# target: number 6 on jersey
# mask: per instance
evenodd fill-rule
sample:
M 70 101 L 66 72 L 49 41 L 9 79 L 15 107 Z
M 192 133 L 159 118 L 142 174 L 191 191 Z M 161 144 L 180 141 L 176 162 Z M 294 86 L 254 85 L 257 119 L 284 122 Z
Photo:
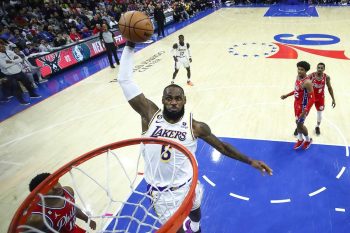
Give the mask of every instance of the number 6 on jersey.
M 163 162 L 168 162 L 170 160 L 172 152 L 172 147 L 168 145 L 169 146 L 163 145 L 162 144 L 161 154 L 161 158 Z

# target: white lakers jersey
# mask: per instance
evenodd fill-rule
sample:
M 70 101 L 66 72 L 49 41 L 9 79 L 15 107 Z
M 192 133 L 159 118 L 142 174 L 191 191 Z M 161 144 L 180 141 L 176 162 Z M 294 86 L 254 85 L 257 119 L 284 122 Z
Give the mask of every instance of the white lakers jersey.
M 141 147 L 145 162 L 144 177 L 147 183 L 151 184 L 152 186 L 165 187 L 165 186 L 176 187 L 183 184 L 193 177 L 192 166 L 189 159 L 182 153 L 168 146 L 155 144 L 146 144 Z M 174 124 L 169 123 L 164 119 L 162 111 L 160 109 L 153 117 L 150 123 L 147 131 L 143 133 L 143 137 L 165 138 L 164 139 L 172 140 L 185 146 L 194 156 L 197 146 L 197 139 L 193 136 L 192 127 L 192 113 L 186 114 L 186 112 L 180 121 Z
M 180 43 L 177 43 L 177 48 L 175 49 L 173 49 L 173 54 L 178 58 L 189 58 L 191 57 L 189 48 L 189 44 L 188 43 L 184 43 L 184 45 L 180 45 Z

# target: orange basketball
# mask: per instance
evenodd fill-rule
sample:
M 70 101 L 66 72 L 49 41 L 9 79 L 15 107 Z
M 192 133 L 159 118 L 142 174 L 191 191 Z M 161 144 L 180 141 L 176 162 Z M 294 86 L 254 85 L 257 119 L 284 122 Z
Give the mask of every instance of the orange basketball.
M 153 25 L 149 17 L 145 14 L 141 12 L 137 11 L 131 11 L 124 13 L 121 17 L 119 21 L 119 29 L 123 37 L 130 41 L 137 43 L 138 42 L 144 42 L 148 40 L 152 35 L 154 30 Z

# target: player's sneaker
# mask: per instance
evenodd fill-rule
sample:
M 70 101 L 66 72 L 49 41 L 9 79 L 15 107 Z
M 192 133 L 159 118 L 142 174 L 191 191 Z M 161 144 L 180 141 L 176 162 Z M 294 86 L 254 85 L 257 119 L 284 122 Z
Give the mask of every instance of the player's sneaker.
M 293 149 L 297 149 L 301 147 L 303 145 L 304 141 L 305 140 L 297 140 L 296 144 L 294 145 Z
M 174 81 L 171 81 L 171 84 L 174 84 Z
M 190 226 L 191 221 L 189 218 L 185 223 L 185 233 L 201 233 L 201 229 L 199 227 L 199 230 L 195 232 L 195 231 L 192 230 Z
M 320 127 L 316 126 L 318 127 L 315 127 L 315 129 L 316 135 L 320 135 Z
M 298 134 L 297 128 L 296 128 L 293 134 L 295 135 L 293 136 L 297 136 Z
M 305 143 L 304 143 L 302 148 L 305 150 L 306 150 L 311 146 L 312 142 L 312 138 L 310 138 L 310 141 L 305 141 Z
M 194 86 L 194 85 L 191 81 L 187 81 L 187 84 L 190 86 Z

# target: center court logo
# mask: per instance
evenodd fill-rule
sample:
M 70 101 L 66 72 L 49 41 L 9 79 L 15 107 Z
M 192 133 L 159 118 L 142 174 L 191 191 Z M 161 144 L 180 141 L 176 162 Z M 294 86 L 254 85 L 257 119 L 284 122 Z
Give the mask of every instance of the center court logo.
M 295 36 L 294 34 L 279 34 L 274 37 L 275 42 L 265 43 L 252 42 L 248 42 L 238 43 L 229 48 L 228 52 L 233 55 L 239 57 L 245 57 L 243 58 L 252 57 L 256 58 L 263 57 L 273 59 L 298 59 L 298 51 L 300 51 L 311 54 L 319 56 L 337 59 L 346 60 L 350 60 L 345 54 L 345 50 L 332 50 L 304 47 L 307 46 L 324 46 L 336 44 L 340 42 L 340 38 L 332 35 L 324 34 L 304 34 Z

